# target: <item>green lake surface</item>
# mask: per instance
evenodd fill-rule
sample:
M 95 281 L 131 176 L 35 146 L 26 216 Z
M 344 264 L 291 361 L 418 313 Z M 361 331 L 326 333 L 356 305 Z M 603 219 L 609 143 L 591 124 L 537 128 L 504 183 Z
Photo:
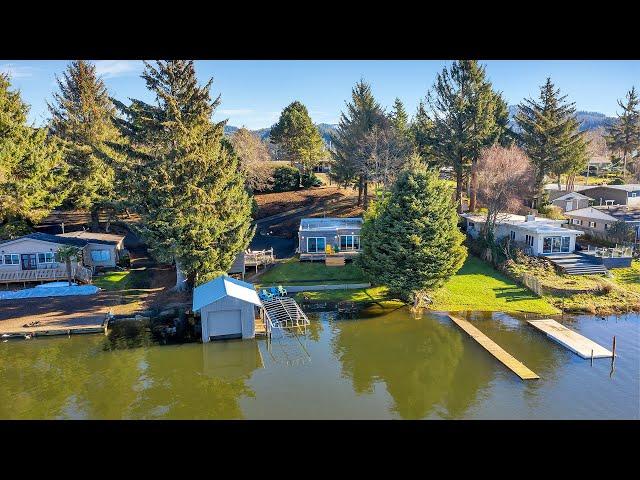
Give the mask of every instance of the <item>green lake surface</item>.
M 474 325 L 540 376 L 540 380 L 522 381 L 442 314 L 429 313 L 415 315 L 405 308 L 388 311 L 372 309 L 361 313 L 359 319 L 337 319 L 334 312 L 310 314 L 311 323 L 306 334 L 271 340 L 230 341 L 162 346 L 141 338 L 143 346 L 124 349 L 124 343 L 99 335 L 13 340 L 0 343 L 0 419 L 460 419 L 640 419 L 640 315 L 601 318 L 592 316 L 564 317 L 561 322 L 609 349 L 615 334 L 618 354 L 612 371 L 611 359 L 584 360 L 525 323 L 525 319 L 503 314 L 467 313 Z

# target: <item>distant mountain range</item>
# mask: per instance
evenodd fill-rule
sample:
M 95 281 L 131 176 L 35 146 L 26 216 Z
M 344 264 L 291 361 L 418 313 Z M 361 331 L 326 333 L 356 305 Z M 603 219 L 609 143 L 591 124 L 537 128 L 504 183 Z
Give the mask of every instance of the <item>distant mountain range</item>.
M 593 130 L 612 124 L 616 119 L 613 117 L 609 117 L 602 113 L 586 111 L 577 111 L 576 116 L 581 125 L 580 131 Z M 330 142 L 330 134 L 337 128 L 337 124 L 320 123 L 316 125 L 326 144 Z M 250 131 L 264 140 L 268 140 L 271 129 L 270 127 Z M 518 107 L 514 105 L 509 106 L 510 122 L 512 126 L 515 124 L 514 118 Z M 227 125 L 223 128 L 226 135 L 231 135 L 240 128 L 239 127 Z
M 580 129 L 581 131 L 594 130 L 611 124 L 617 120 L 613 117 L 609 117 L 604 114 L 598 112 L 582 111 L 576 111 L 576 119 L 581 123 Z M 515 123 L 514 118 L 518 108 L 516 105 L 510 105 L 509 109 L 510 120 L 512 127 Z
M 328 144 L 330 140 L 330 133 L 336 129 L 338 125 L 334 124 L 320 123 L 316 125 L 324 141 Z M 269 135 L 272 127 L 268 127 L 260 129 L 250 131 L 263 140 L 268 140 Z M 227 135 L 231 135 L 240 128 L 238 127 L 226 125 L 224 128 L 224 133 Z

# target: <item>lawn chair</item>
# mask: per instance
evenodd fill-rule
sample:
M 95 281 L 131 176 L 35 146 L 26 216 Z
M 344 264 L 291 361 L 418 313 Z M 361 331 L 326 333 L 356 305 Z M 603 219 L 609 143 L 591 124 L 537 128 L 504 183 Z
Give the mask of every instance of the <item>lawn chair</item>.
M 274 296 L 265 289 L 263 289 L 261 293 L 261 299 L 264 300 L 271 300 L 273 297 Z
M 277 288 L 280 295 L 281 296 L 287 296 L 287 292 L 285 288 L 283 286 L 279 285 Z
M 274 287 L 271 287 L 269 290 L 269 292 L 272 296 L 276 297 L 280 296 L 280 292 L 279 292 L 278 288 Z

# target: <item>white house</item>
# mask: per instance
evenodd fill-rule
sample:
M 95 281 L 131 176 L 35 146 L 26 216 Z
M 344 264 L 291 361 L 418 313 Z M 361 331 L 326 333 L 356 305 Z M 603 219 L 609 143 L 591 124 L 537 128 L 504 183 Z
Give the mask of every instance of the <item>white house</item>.
M 255 322 L 262 304 L 252 284 L 226 276 L 221 276 L 195 288 L 193 294 L 193 312 L 200 312 L 202 329 L 202 342 L 208 342 L 212 339 L 246 338 L 255 338 Z
M 515 243 L 521 246 L 531 255 L 540 256 L 553 254 L 570 253 L 575 251 L 576 236 L 583 235 L 582 231 L 563 227 L 567 220 L 554 220 L 543 218 L 537 218 L 533 215 L 524 216 L 512 214 L 506 214 L 501 216 L 496 226 L 495 236 L 497 240 L 508 237 Z M 474 214 L 461 214 L 465 220 L 468 234 L 476 239 L 480 233 L 485 222 L 485 216 Z

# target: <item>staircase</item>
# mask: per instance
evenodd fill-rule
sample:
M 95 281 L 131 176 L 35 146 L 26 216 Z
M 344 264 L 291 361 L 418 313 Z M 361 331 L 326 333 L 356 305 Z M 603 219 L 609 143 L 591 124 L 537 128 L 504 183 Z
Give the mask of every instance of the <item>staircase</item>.
M 345 266 L 345 257 L 341 255 L 327 255 L 325 259 L 325 265 L 328 266 Z
M 574 275 L 606 274 L 608 271 L 606 267 L 598 262 L 591 256 L 578 253 L 572 253 L 570 254 L 564 254 L 550 255 L 545 257 L 561 269 L 565 274 Z

